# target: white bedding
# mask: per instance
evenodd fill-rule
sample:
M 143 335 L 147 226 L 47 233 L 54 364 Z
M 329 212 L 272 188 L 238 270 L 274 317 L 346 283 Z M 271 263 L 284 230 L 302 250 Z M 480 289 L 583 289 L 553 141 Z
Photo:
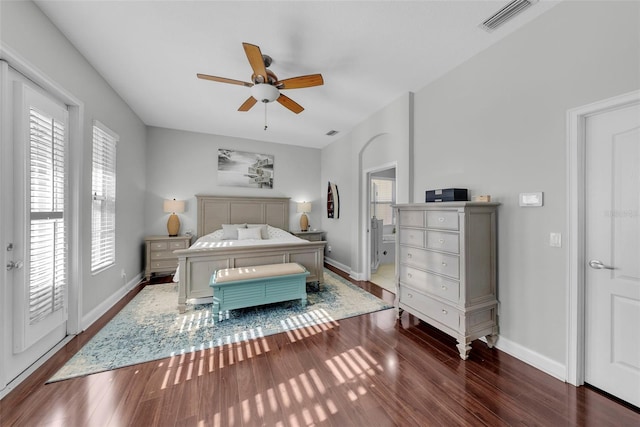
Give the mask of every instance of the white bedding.
M 289 244 L 294 243 L 306 244 L 309 241 L 297 237 L 284 230 L 271 226 L 267 226 L 269 239 L 222 240 L 223 232 L 222 228 L 197 239 L 195 243 L 189 249 L 199 249 L 218 248 L 232 247 L 263 246 L 285 243 Z M 173 278 L 173 282 L 179 282 L 179 268 L 177 268 Z

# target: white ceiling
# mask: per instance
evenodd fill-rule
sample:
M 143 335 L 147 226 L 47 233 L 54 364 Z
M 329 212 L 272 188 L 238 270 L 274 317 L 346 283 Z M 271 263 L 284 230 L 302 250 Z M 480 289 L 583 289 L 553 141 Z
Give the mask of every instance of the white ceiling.
M 324 147 L 406 92 L 416 91 L 552 7 L 559 2 L 542 0 L 495 32 L 488 33 L 477 26 L 509 1 L 256 1 L 71 1 L 35 0 L 40 8 L 147 125 L 238 137 L 318 148 Z M 267 105 L 268 130 L 264 130 L 264 104 L 257 104 L 248 112 L 237 112 L 238 107 L 250 96 L 250 88 L 196 79 L 196 72 L 251 82 L 251 69 L 242 47 L 241 42 L 256 44 L 274 60 L 269 69 L 281 79 L 316 73 L 323 74 L 325 85 L 282 91 L 306 109 L 297 116 L 276 102 Z M 329 130 L 341 131 L 336 137 L 325 136 Z

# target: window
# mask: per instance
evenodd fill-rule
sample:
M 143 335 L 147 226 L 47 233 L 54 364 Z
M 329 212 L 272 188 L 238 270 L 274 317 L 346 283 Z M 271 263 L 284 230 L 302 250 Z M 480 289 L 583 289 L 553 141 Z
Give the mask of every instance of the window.
M 93 127 L 92 193 L 92 236 L 91 271 L 93 273 L 115 264 L 115 230 L 116 182 L 116 145 L 119 137 L 101 123 L 96 121 Z
M 390 225 L 395 224 L 394 212 L 392 208 L 392 204 L 395 203 L 395 179 L 373 178 L 371 180 L 371 215 L 378 219 L 383 219 L 383 225 Z

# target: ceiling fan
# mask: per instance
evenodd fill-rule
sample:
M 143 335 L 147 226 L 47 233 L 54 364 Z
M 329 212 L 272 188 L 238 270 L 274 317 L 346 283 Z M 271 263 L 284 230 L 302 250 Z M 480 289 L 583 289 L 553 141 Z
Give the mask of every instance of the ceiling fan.
M 247 43 L 243 43 L 243 47 L 253 71 L 251 78 L 251 82 L 247 82 L 226 78 L 203 74 L 197 74 L 197 78 L 219 82 L 239 85 L 251 88 L 251 96 L 239 107 L 238 111 L 248 111 L 259 101 L 266 103 L 276 101 L 294 113 L 298 114 L 304 110 L 304 108 L 288 97 L 280 93 L 280 90 L 304 88 L 323 85 L 323 79 L 321 74 L 315 74 L 302 76 L 279 80 L 273 72 L 267 69 L 271 64 L 272 58 L 267 55 L 263 55 L 259 47 L 255 45 Z

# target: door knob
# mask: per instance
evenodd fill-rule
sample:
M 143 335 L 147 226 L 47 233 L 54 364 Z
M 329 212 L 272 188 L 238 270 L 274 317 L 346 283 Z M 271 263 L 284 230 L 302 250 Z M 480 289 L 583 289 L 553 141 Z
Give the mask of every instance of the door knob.
M 613 267 L 604 265 L 601 261 L 597 260 L 590 260 L 588 264 L 591 268 L 596 269 L 607 269 L 612 270 L 615 268 Z
M 6 266 L 6 270 L 9 271 L 14 269 L 18 269 L 22 268 L 23 264 L 23 262 L 21 261 L 13 262 L 15 261 L 10 261 Z

